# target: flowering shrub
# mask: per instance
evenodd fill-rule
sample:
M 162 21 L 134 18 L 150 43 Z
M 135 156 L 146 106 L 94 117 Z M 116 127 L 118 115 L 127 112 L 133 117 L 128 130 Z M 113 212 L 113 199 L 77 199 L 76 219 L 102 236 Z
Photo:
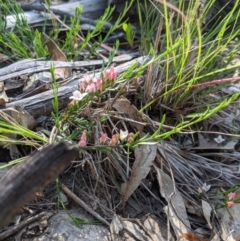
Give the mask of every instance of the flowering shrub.
M 75 90 L 70 98 L 71 99 L 78 102 L 82 100 L 83 98 L 91 93 L 95 93 L 99 92 L 103 90 L 107 87 L 114 84 L 114 83 L 117 78 L 117 73 L 114 67 L 115 66 L 110 66 L 110 68 L 105 71 L 102 75 L 102 79 L 101 77 L 96 77 L 92 78 L 91 76 L 87 75 L 83 78 L 85 79 L 79 81 L 79 90 Z M 133 133 L 129 133 L 128 130 L 122 131 L 124 130 L 120 130 L 120 134 L 113 134 L 108 144 L 110 146 L 114 146 L 119 143 L 119 141 L 123 143 L 132 143 L 134 140 L 134 135 Z M 87 136 L 85 131 L 83 131 L 78 144 L 79 147 L 85 147 L 87 144 Z M 107 141 L 108 137 L 107 133 L 102 133 L 101 137 L 99 139 L 99 143 L 104 145 Z
M 132 133 L 128 133 L 128 130 L 124 131 L 120 130 L 120 134 L 113 134 L 108 144 L 106 145 L 113 146 L 114 146 L 118 144 L 120 140 L 121 143 L 132 143 L 134 140 L 134 134 Z M 85 147 L 87 144 L 87 139 L 86 132 L 84 131 L 81 136 L 80 140 L 78 144 L 81 147 Z M 106 144 L 108 137 L 107 133 L 102 133 L 99 139 L 99 143 L 102 144 Z
M 79 81 L 79 90 L 75 90 L 70 98 L 76 102 L 78 102 L 91 93 L 98 93 L 105 89 L 109 86 L 113 85 L 115 81 L 117 78 L 117 74 L 116 70 L 113 65 L 110 68 L 105 71 L 102 75 L 102 77 L 92 77 L 88 75 L 85 76 L 84 79 Z M 128 131 L 122 132 L 124 131 L 120 130 L 120 135 L 118 134 L 114 134 L 111 139 L 109 143 L 110 146 L 116 145 L 118 142 L 120 138 L 121 140 L 122 141 L 128 141 L 127 139 L 128 135 Z M 86 132 L 84 131 L 81 136 L 78 144 L 80 148 L 81 147 L 85 147 L 87 144 L 87 139 Z M 107 133 L 103 133 L 99 139 L 100 144 L 105 144 L 108 138 Z M 132 141 L 131 137 L 129 142 L 131 142 Z
M 102 76 L 104 78 L 96 77 L 93 78 L 88 75 L 85 76 L 84 80 L 80 80 L 79 83 L 79 90 L 74 91 L 72 96 L 69 98 L 77 101 L 79 101 L 83 99 L 87 94 L 88 93 L 93 93 L 104 90 L 107 86 L 114 84 L 114 83 L 117 78 L 117 73 L 114 67 L 115 66 L 110 66 L 110 68 L 105 71 Z

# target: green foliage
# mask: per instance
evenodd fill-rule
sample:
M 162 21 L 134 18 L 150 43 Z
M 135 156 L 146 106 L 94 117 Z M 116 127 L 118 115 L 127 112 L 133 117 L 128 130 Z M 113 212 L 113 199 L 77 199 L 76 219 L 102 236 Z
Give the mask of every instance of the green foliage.
M 222 19 L 217 19 L 218 23 L 213 29 L 208 23 L 203 23 L 208 16 L 209 12 L 212 8 L 215 1 L 208 1 L 199 14 L 199 7 L 200 1 L 186 1 L 180 0 L 176 5 L 177 11 L 164 4 L 149 6 L 146 1 L 138 1 L 138 9 L 143 9 L 143 13 L 139 12 L 141 32 L 141 47 L 143 52 L 154 52 L 155 57 L 151 58 L 151 63 L 147 63 L 149 70 L 153 71 L 151 76 L 159 76 L 155 79 L 147 78 L 145 82 L 145 87 L 143 92 L 145 104 L 140 111 L 155 107 L 158 102 L 174 110 L 185 108 L 192 105 L 192 100 L 194 96 L 194 104 L 197 110 L 204 97 L 208 93 L 203 89 L 207 88 L 214 92 L 218 88 L 222 88 L 222 85 L 214 86 L 205 85 L 205 88 L 194 88 L 201 83 L 210 82 L 216 78 L 220 79 L 227 73 L 233 73 L 233 69 L 239 68 L 239 63 L 229 67 L 224 63 L 219 61 L 223 52 L 228 46 L 239 34 L 240 30 L 237 26 L 240 12 L 235 10 L 239 5 L 239 1 L 236 1 L 233 9 Z M 236 49 L 232 49 L 229 55 L 231 58 L 228 62 L 234 57 Z M 203 114 L 207 109 L 201 109 L 198 110 Z M 152 28 L 159 31 L 154 34 Z M 217 99 L 214 106 L 218 106 Z M 152 37 L 146 40 L 146 36 Z M 135 69 L 134 73 L 139 71 Z M 154 85 L 154 92 L 152 87 Z M 161 55 L 160 59 L 157 58 Z
M 53 118 L 55 122 L 56 127 L 59 129 L 60 125 L 60 118 L 59 109 L 58 92 L 59 84 L 57 82 L 55 76 L 55 70 L 54 66 L 51 66 L 50 71 L 52 77 L 52 81 L 53 97 L 52 104 L 53 108 L 53 112 L 51 113 Z
M 132 48 L 133 48 L 133 44 L 135 35 L 135 31 L 133 27 L 130 23 L 123 23 L 122 27 L 126 34 L 126 39 L 131 47 Z
M 0 119 L 0 144 L 4 145 L 9 144 L 20 144 L 34 146 L 38 147 L 42 145 L 40 144 L 48 143 L 48 139 L 44 136 L 43 136 L 20 125 L 13 120 L 9 119 L 8 120 L 1 118 Z M 22 140 L 16 140 L 15 136 L 19 136 L 23 138 Z
M 64 52 L 69 56 L 73 56 L 70 58 L 74 59 L 78 57 L 79 53 L 82 50 L 78 49 L 76 51 L 74 44 L 72 43 L 76 43 L 79 33 L 81 29 L 80 24 L 82 9 L 83 11 L 82 7 L 78 7 L 75 11 L 75 16 L 70 19 L 70 24 L 69 29 L 66 33 L 66 37 L 61 49 Z M 79 40 L 80 42 L 80 39 Z
M 66 55 L 69 60 L 75 60 L 83 50 L 88 49 L 90 54 L 94 54 L 96 50 L 122 23 L 123 19 L 135 0 L 131 0 L 129 4 L 127 3 L 123 12 L 112 26 L 106 32 L 105 25 L 106 22 L 111 20 L 114 8 L 108 7 L 105 11 L 102 17 L 98 19 L 93 29 L 88 30 L 85 36 L 80 35 L 82 30 L 80 25 L 82 9 L 81 7 L 77 8 L 74 15 L 70 20 L 70 25 L 68 26 L 63 22 L 57 23 L 55 18 L 52 21 L 53 28 L 47 35 L 57 43 L 59 47 Z M 0 4 L 4 15 L 12 15 L 16 20 L 16 24 L 9 30 L 6 29 L 6 22 L 4 18 L 0 18 L 0 52 L 15 59 L 30 58 L 34 57 L 39 58 L 43 57 L 47 58 L 51 57 L 44 44 L 41 39 L 41 32 L 45 33 L 46 27 L 44 23 L 41 30 L 34 30 L 30 27 L 25 18 L 22 10 L 18 4 L 9 0 L 6 1 L 0 0 Z M 67 26 L 66 36 L 64 40 L 65 41 L 59 40 L 58 36 L 62 25 L 66 28 Z M 106 34 L 102 35 L 103 31 Z M 48 8 L 49 4 L 47 4 Z
M 4 1 L 0 0 L 0 4 L 2 8 L 2 14 L 13 14 L 15 18 L 16 22 L 15 26 L 9 31 L 6 30 L 6 23 L 4 18 L 0 18 L 0 52 L 12 57 L 17 58 L 21 57 L 22 58 L 29 58 L 33 56 L 34 49 L 33 44 L 35 39 L 35 35 L 27 23 L 26 19 L 23 17 L 22 13 L 23 13 L 19 5 L 15 3 L 13 3 L 8 0 Z

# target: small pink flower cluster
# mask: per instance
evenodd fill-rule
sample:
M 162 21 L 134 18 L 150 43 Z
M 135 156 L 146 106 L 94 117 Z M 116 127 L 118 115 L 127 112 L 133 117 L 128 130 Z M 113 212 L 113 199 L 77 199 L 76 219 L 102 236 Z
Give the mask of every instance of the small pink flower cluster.
M 120 130 L 120 134 L 113 134 L 110 141 L 109 140 L 109 145 L 111 146 L 115 146 L 118 142 L 120 140 L 122 142 L 132 143 L 134 140 L 134 134 L 132 133 L 128 133 L 128 131 L 124 131 Z M 79 147 L 85 147 L 87 144 L 87 138 L 86 131 L 84 131 L 81 136 L 80 139 L 79 144 L 78 142 Z M 99 143 L 101 144 L 105 144 L 108 138 L 108 137 L 107 133 L 103 133 L 99 139 Z
M 107 69 L 103 75 L 104 80 L 107 81 L 115 81 L 117 78 L 117 73 L 113 65 L 108 69 Z
M 232 207 L 234 204 L 234 200 L 236 196 L 236 193 L 234 192 L 230 192 L 228 195 L 228 200 L 227 205 L 228 207 Z
M 116 145 L 119 139 L 119 134 L 114 134 L 111 139 L 109 143 L 109 145 L 112 145 L 110 146 Z M 100 144 L 102 144 L 106 143 L 108 137 L 107 133 L 103 133 L 99 139 Z
M 95 92 L 99 90 L 100 92 L 102 89 L 102 87 L 103 83 L 101 78 L 100 77 L 94 78 L 93 79 L 89 76 L 85 76 L 85 79 L 83 81 L 79 81 L 79 88 L 81 92 L 90 93 L 91 93 Z
M 125 131 L 120 130 L 120 134 L 116 134 L 112 135 L 112 137 L 109 143 L 110 146 L 113 146 L 117 144 L 119 140 L 122 142 L 123 142 L 127 141 L 125 142 L 132 143 L 134 140 L 134 134 L 132 133 L 128 133 L 128 131 L 129 130 Z M 106 142 L 107 138 L 108 138 L 107 133 L 103 133 L 99 139 L 99 142 L 103 144 Z
M 85 76 L 84 80 L 79 81 L 79 88 L 80 92 L 91 93 L 93 93 L 97 91 L 102 91 L 104 82 L 114 82 L 117 78 L 117 73 L 114 67 L 115 66 L 110 66 L 110 68 L 106 70 L 103 74 L 103 79 L 99 78 L 101 77 L 91 78 L 89 75 Z

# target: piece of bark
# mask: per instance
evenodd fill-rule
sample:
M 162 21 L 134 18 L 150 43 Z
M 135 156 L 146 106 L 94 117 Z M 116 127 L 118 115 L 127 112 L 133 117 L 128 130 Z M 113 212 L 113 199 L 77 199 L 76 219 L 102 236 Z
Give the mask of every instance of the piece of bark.
M 0 182 L 0 191 L 1 195 L 0 200 L 0 208 L 1 212 L 0 219 L 0 228 L 3 228 L 8 223 L 24 204 L 34 198 L 37 191 L 42 191 L 46 185 L 55 180 L 61 172 L 69 166 L 71 162 L 78 154 L 78 149 L 69 146 L 63 142 L 56 145 L 50 145 L 42 150 L 36 153 L 31 156 L 25 161 L 19 164 L 13 168 L 7 174 Z

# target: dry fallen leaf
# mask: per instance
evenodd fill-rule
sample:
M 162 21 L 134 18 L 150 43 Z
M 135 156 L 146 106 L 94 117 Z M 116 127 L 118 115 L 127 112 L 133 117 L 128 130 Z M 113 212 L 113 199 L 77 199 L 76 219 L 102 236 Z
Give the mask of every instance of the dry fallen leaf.
M 152 236 L 152 237 L 156 237 L 156 240 L 159 241 L 163 241 L 167 240 L 171 241 L 174 240 L 170 231 L 168 234 L 167 223 L 159 218 L 158 218 L 152 214 L 149 214 L 145 220 L 144 221 L 144 227 L 151 232 Z
M 131 102 L 126 98 L 122 96 L 114 102 L 113 107 L 119 111 L 125 113 L 128 117 L 129 118 L 135 121 L 142 122 L 144 122 L 143 118 L 141 114 L 135 106 L 131 104 Z M 141 133 L 144 127 L 145 126 L 137 123 L 132 122 L 132 123 L 140 133 Z
M 158 219 L 158 218 L 151 214 L 147 216 L 147 218 L 144 217 L 145 220 L 133 219 L 129 220 L 121 217 L 117 215 L 114 215 L 113 219 L 110 226 L 110 230 L 112 239 L 112 241 L 139 240 L 146 241 L 167 241 L 165 240 L 174 241 L 171 235 L 171 233 L 167 239 L 167 228 L 166 223 L 160 223 Z
M 117 241 L 134 240 L 139 240 L 150 241 L 146 236 L 144 233 L 137 224 L 131 222 L 117 215 L 114 215 L 110 227 L 111 236 L 113 241 Z M 133 239 L 134 236 L 137 239 Z
M 170 176 L 165 173 L 159 168 L 154 165 L 154 167 L 157 173 L 157 178 L 159 183 L 161 196 L 165 198 L 168 203 L 168 204 L 164 209 L 165 212 L 168 216 L 170 222 L 177 237 L 178 238 L 182 237 L 183 232 L 184 233 L 190 233 L 190 225 L 186 211 L 186 208 L 182 197 L 179 191 L 175 188 L 174 189 L 174 184 Z M 183 240 L 185 240 L 184 237 Z
M 52 60 L 57 61 L 68 61 L 65 54 L 64 54 L 53 40 L 49 38 L 46 34 L 42 33 L 42 39 L 43 43 L 45 43 L 48 49 L 49 53 L 52 53 Z M 64 79 L 69 77 L 70 75 L 71 77 L 71 72 L 70 68 L 64 67 L 60 67 L 62 68 L 56 68 L 55 71 L 55 78 L 62 78 Z
M 212 209 L 211 205 L 207 202 L 203 200 L 202 201 L 202 208 L 204 216 L 207 222 L 209 227 L 212 229 L 211 221 L 211 217 Z
M 152 164 L 156 156 L 157 150 L 157 146 L 155 145 L 138 145 L 140 146 L 136 147 L 134 152 L 135 154 L 135 159 L 129 180 L 125 183 L 123 183 L 121 187 L 122 199 L 122 204 L 124 207 L 126 203 L 129 198 L 136 189 L 141 183 L 142 179 L 146 177 L 150 170 Z
M 220 239 L 218 234 L 213 235 L 215 236 L 209 241 L 222 241 L 222 239 Z

